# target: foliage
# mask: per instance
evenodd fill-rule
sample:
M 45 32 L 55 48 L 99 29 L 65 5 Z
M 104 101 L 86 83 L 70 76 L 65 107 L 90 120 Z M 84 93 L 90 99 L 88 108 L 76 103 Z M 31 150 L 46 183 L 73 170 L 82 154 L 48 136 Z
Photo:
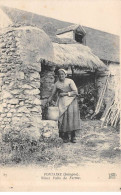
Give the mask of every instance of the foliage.
M 94 113 L 95 107 L 95 102 L 97 93 L 97 89 L 95 87 L 93 83 L 89 83 L 87 84 L 82 88 L 83 87 L 79 87 L 78 92 L 79 90 L 78 103 L 79 101 L 80 114 L 81 118 L 90 118 L 93 113 Z

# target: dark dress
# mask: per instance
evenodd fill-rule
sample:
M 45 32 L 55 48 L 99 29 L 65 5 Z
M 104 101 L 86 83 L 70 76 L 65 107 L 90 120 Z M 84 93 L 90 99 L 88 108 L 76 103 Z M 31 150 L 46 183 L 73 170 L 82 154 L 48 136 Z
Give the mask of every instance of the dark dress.
M 54 88 L 55 88 L 54 90 L 58 92 L 58 104 L 57 102 L 59 109 L 59 114 L 60 114 L 58 122 L 59 130 L 59 132 L 63 132 L 63 133 L 67 132 L 71 132 L 77 130 L 79 130 L 81 126 L 80 123 L 80 117 L 79 108 L 76 96 L 70 96 L 72 97 L 66 96 L 61 97 L 60 98 L 59 93 L 63 92 L 67 93 L 68 91 L 71 94 L 72 91 L 76 91 L 77 93 L 77 88 L 73 80 L 66 78 L 64 82 L 65 83 L 58 81 L 56 82 Z

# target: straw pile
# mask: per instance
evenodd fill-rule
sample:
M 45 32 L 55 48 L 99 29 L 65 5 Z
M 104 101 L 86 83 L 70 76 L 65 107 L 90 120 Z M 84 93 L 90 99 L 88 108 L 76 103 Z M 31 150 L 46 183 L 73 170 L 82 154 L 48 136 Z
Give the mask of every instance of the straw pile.
M 119 126 L 120 120 L 120 86 L 119 77 L 115 77 L 115 95 L 114 100 L 113 100 L 111 105 L 107 111 L 107 112 L 102 123 L 102 127 L 104 124 L 105 126 L 110 125 L 114 127 L 115 127 Z
M 72 65 L 75 66 L 79 66 L 81 68 L 94 70 L 97 69 L 101 69 L 105 70 L 106 68 L 106 67 L 103 63 L 98 57 L 93 54 L 90 48 L 81 44 L 63 44 L 53 43 L 54 53 L 54 62 L 59 65 L 64 66 Z

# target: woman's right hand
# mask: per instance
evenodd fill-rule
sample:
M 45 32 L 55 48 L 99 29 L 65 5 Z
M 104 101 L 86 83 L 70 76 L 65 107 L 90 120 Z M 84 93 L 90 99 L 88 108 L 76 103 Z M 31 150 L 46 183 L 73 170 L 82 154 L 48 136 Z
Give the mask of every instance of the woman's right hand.
M 47 99 L 46 106 L 49 106 L 49 104 L 51 101 L 51 97 L 50 97 Z

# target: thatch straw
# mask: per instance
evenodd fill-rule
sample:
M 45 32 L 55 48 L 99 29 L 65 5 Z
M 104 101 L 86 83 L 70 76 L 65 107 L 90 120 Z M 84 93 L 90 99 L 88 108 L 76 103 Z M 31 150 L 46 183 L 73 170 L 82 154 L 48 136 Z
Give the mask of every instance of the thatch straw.
M 93 54 L 90 48 L 81 44 L 63 44 L 53 43 L 54 53 L 54 63 L 55 63 L 59 65 L 63 65 L 68 66 L 68 65 L 79 66 L 81 68 L 94 70 L 97 69 L 106 69 L 106 67 L 103 63 L 98 57 Z
M 75 25 L 71 25 L 64 28 L 58 29 L 56 33 L 57 35 L 67 32 L 78 30 L 79 27 L 79 31 L 81 31 L 85 36 L 86 32 L 85 29 L 79 24 L 73 24 Z
M 114 83 L 115 89 L 114 87 L 115 93 L 114 100 L 113 100 L 111 105 L 107 111 L 106 114 L 102 123 L 102 127 L 105 123 L 106 127 L 108 125 L 114 126 L 112 127 L 117 127 L 119 125 L 120 119 L 120 114 L 121 110 L 120 103 L 120 75 L 116 75 L 114 78 Z

